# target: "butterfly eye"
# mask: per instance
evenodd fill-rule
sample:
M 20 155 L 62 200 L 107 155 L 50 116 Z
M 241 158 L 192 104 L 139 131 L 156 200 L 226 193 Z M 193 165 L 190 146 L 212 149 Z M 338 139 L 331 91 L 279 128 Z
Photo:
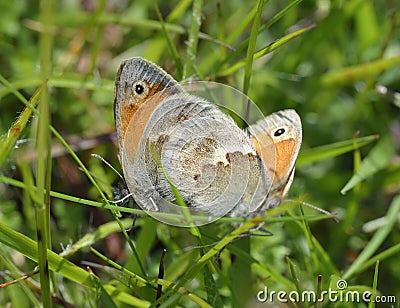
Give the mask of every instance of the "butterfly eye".
M 278 129 L 274 132 L 274 136 L 277 137 L 278 137 L 284 134 L 285 133 L 285 129 L 284 128 L 280 128 Z
M 132 86 L 132 88 L 134 92 L 134 94 L 140 98 L 142 98 L 147 97 L 149 89 L 146 83 L 142 81 L 136 81 Z

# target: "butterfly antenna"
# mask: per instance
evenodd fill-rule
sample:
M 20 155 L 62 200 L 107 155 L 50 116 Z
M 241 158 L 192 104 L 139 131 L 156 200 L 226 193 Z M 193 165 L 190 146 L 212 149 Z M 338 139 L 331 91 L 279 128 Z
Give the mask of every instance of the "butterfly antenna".
M 191 251 L 189 250 L 196 249 L 207 248 L 215 246 L 219 241 L 215 241 L 213 242 L 208 244 L 196 245 L 191 245 L 184 248 L 183 249 L 184 252 Z
M 123 203 L 124 201 L 134 195 L 131 193 L 130 193 L 126 195 L 122 198 L 117 200 L 107 200 L 111 203 L 117 204 L 119 203 Z
M 92 152 L 91 156 L 99 159 L 116 173 L 123 182 L 124 184 L 125 182 L 125 180 L 121 174 L 107 161 L 101 156 L 97 154 L 93 153 Z M 107 200 L 109 203 L 116 204 L 122 203 L 133 195 L 132 193 L 129 193 L 125 195 L 121 199 L 115 200 Z
M 96 158 L 99 159 L 116 173 L 120 178 L 122 180 L 125 182 L 125 181 L 122 175 L 107 161 L 101 156 L 97 154 L 93 153 L 92 155 L 91 153 L 91 156 Z
M 325 215 L 330 216 L 331 216 L 333 220 L 337 223 L 339 223 L 339 221 L 337 217 L 336 213 L 332 213 L 330 212 L 313 205 L 309 203 L 303 201 L 299 201 L 300 204 L 308 207 Z M 287 200 L 292 202 L 295 200 Z

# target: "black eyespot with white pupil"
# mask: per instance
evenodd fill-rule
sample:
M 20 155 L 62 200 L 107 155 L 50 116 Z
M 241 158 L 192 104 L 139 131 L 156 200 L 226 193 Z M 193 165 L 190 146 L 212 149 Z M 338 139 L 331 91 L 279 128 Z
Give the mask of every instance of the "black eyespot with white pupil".
M 284 128 L 280 128 L 278 129 L 274 132 L 274 136 L 277 137 L 278 137 L 284 134 L 285 133 L 285 129 Z
M 140 84 L 136 84 L 135 89 L 136 94 L 141 95 L 144 91 L 144 87 Z
M 145 82 L 138 80 L 140 81 L 136 81 L 132 86 L 132 88 L 134 95 L 140 98 L 144 98 L 147 97 L 149 90 L 147 85 Z

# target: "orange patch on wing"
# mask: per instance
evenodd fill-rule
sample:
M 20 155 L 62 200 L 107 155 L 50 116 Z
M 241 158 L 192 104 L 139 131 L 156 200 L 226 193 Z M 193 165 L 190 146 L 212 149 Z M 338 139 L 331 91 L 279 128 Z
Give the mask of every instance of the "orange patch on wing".
M 123 144 L 126 155 L 128 159 L 133 159 L 135 155 L 146 126 L 148 122 L 150 117 L 154 111 L 163 100 L 168 95 L 168 91 L 154 95 L 148 96 L 149 98 L 144 102 L 146 103 L 141 102 L 132 115 L 123 134 Z
M 127 103 L 124 101 L 121 108 L 120 115 L 120 119 L 119 124 L 120 122 L 120 129 L 122 141 L 125 137 L 125 134 L 128 126 L 131 120 L 139 107 L 139 105 L 135 104 L 131 104 Z
M 292 139 L 288 139 L 275 143 L 276 151 L 276 166 L 275 173 L 280 183 L 281 182 L 288 177 L 290 171 L 289 168 L 292 168 L 291 163 L 293 159 L 293 156 L 295 153 L 294 149 L 296 144 L 295 140 L 291 138 Z
M 126 135 L 126 131 L 131 121 L 138 109 L 157 93 L 164 89 L 160 82 L 158 83 L 149 89 L 148 95 L 146 97 L 142 98 L 133 97 L 130 91 L 131 90 L 127 88 L 121 105 L 120 116 L 120 127 L 121 137 L 123 141 Z
M 291 166 L 291 162 L 295 153 L 295 146 L 296 144 L 294 139 L 288 139 L 273 143 L 272 139 L 266 134 L 261 136 L 253 137 L 252 140 L 258 154 L 270 173 L 271 177 L 274 178 L 274 182 L 281 183 L 289 174 Z

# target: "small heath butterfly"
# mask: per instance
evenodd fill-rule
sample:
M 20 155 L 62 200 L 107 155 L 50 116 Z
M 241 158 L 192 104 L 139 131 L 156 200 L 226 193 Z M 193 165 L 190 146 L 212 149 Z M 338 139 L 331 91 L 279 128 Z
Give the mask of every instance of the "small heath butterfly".
M 246 217 L 265 212 L 269 208 L 279 205 L 287 194 L 293 180 L 296 160 L 302 140 L 302 128 L 300 118 L 295 110 L 282 110 L 265 117 L 260 117 L 243 131 L 228 114 L 223 112 L 218 106 L 224 99 L 214 93 L 219 84 L 211 83 L 204 91 L 205 95 L 193 94 L 158 66 L 142 58 L 136 57 L 122 63 L 117 73 L 115 85 L 114 111 L 119 151 L 119 157 L 127 186 L 137 204 L 149 214 L 162 213 L 171 215 L 156 215 L 157 219 L 170 224 L 184 226 L 193 223 L 198 225 L 210 222 L 222 216 L 237 217 Z M 251 100 L 236 90 L 231 103 L 233 107 L 238 102 Z M 183 200 L 184 206 L 176 201 Z M 191 217 L 183 215 L 184 211 Z M 212 102 L 213 97 L 218 97 Z

